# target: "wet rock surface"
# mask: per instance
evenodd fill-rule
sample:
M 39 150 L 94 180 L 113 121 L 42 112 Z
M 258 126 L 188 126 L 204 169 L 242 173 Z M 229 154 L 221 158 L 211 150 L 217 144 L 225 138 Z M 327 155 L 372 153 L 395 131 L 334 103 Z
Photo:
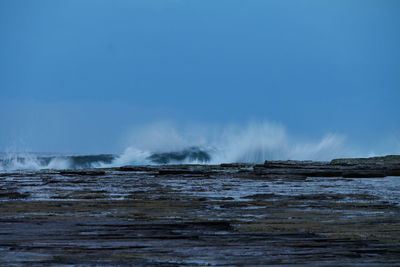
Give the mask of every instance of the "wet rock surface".
M 289 161 L 275 161 L 257 165 L 249 164 L 139 166 L 129 166 L 118 168 L 99 169 L 2 173 L 0 179 L 0 262 L 2 266 L 67 264 L 98 265 L 194 266 L 215 265 L 269 265 L 380 266 L 397 266 L 400 261 L 400 177 L 396 177 L 400 166 L 396 161 L 348 162 L 341 160 L 328 163 Z

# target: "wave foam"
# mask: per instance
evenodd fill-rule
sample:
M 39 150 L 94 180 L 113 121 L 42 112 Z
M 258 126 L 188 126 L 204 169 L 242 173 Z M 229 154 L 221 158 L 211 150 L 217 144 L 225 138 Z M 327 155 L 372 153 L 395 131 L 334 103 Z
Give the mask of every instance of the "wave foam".
M 232 125 L 221 129 L 216 129 L 204 127 L 198 127 L 194 130 L 186 129 L 179 130 L 171 124 L 163 123 L 152 124 L 136 130 L 129 139 L 133 144 L 112 164 L 146 164 L 159 163 L 151 160 L 152 155 L 170 153 L 172 158 L 168 163 L 209 163 L 214 164 L 238 162 L 260 163 L 266 160 L 286 160 L 290 159 L 303 160 L 316 160 L 323 161 L 335 158 L 356 155 L 345 148 L 344 137 L 332 134 L 327 135 L 314 142 L 297 142 L 292 140 L 281 125 L 263 122 L 261 123 L 250 123 L 245 126 Z M 208 159 L 196 157 L 185 157 L 181 160 L 174 160 L 179 153 L 188 152 L 194 147 L 209 155 Z
M 54 169 L 68 169 L 91 168 L 100 167 L 105 164 L 109 164 L 114 161 L 116 157 L 113 155 L 61 155 L 50 154 L 30 153 L 8 153 L 0 156 L 0 171 L 27 170 Z
M 324 136 L 320 140 L 300 142 L 289 136 L 283 126 L 266 122 L 254 122 L 246 125 L 232 125 L 225 127 L 201 127 L 179 128 L 167 123 L 158 123 L 136 128 L 128 138 L 129 144 L 123 153 L 117 156 L 113 155 L 99 155 L 47 156 L 28 153 L 10 153 L 0 158 L 0 171 L 21 170 L 56 169 L 79 168 L 112 167 L 127 165 L 172 164 L 214 164 L 239 162 L 248 163 L 261 163 L 267 160 L 307 160 L 326 161 L 334 158 L 360 156 L 347 149 L 342 136 L 331 134 Z

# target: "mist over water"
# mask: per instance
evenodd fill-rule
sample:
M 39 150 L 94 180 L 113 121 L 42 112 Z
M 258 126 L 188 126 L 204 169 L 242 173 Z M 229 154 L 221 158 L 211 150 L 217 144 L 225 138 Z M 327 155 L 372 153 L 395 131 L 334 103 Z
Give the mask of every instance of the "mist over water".
M 57 156 L 53 155 L 42 155 L 34 153 L 20 152 L 8 152 L 0 155 L 0 171 L 19 170 L 28 170 L 51 169 L 63 169 L 71 167 L 69 159 L 61 159 Z
M 347 157 L 359 155 L 345 147 L 345 138 L 339 135 L 329 134 L 320 138 L 319 140 L 304 142 L 297 141 L 290 138 L 283 126 L 266 122 L 253 122 L 245 125 L 231 125 L 223 127 L 206 127 L 182 128 L 180 129 L 172 124 L 164 123 L 157 123 L 146 126 L 139 129 L 134 129 L 131 135 L 128 139 L 131 144 L 117 160 L 119 164 L 135 164 L 141 162 L 149 163 L 148 159 L 150 155 L 157 153 L 177 152 L 190 148 L 197 148 L 209 154 L 211 158 L 205 163 L 214 164 L 238 162 L 259 163 L 269 160 L 285 160 L 289 159 L 304 160 L 314 160 L 325 161 L 337 157 Z M 190 159 L 184 159 L 182 163 L 204 163 L 202 160 Z
M 65 154 L 43 153 L 19 152 L 10 152 L 1 154 L 0 155 L 0 171 L 27 170 L 54 169 L 71 169 L 94 168 L 101 167 L 105 164 L 111 164 L 117 156 L 108 154 L 96 155 L 71 155 Z
M 178 127 L 172 123 L 160 122 L 133 128 L 125 139 L 127 145 L 122 153 L 114 155 L 76 155 L 20 153 L 8 153 L 0 156 L 0 171 L 23 170 L 83 168 L 112 167 L 127 165 L 170 164 L 214 164 L 239 162 L 244 163 L 261 163 L 267 160 L 304 160 L 327 161 L 334 158 L 347 157 L 375 156 L 375 153 L 361 153 L 350 148 L 343 136 L 335 134 L 328 134 L 315 140 L 299 140 L 289 135 L 283 125 L 264 122 L 252 122 L 245 125 L 209 126 Z

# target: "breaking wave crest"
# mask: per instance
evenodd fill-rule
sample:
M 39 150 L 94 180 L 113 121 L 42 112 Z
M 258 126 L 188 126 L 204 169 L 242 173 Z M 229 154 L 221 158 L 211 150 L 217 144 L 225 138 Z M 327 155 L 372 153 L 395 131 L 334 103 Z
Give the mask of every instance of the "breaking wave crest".
M 0 156 L 0 171 L 25 170 L 54 169 L 72 169 L 91 168 L 100 167 L 104 164 L 111 164 L 114 160 L 116 156 L 104 154 L 105 155 L 59 155 L 49 154 L 27 153 L 8 153 Z
M 128 140 L 129 144 L 123 153 L 116 155 L 107 154 L 101 155 L 48 155 L 25 153 L 5 154 L 0 159 L 0 170 L 6 171 L 15 170 L 62 169 L 71 169 L 105 167 L 114 167 L 126 165 L 171 164 L 214 164 L 240 162 L 247 163 L 261 163 L 267 160 L 314 160 L 325 161 L 333 158 L 360 155 L 350 152 L 344 145 L 344 139 L 340 136 L 329 134 L 316 141 L 310 142 L 293 141 L 282 126 L 268 123 L 251 123 L 245 126 L 231 126 L 222 128 L 202 127 L 183 129 L 179 129 L 168 123 L 158 123 L 134 129 Z
M 171 124 L 163 123 L 158 123 L 134 130 L 129 138 L 130 146 L 112 163 L 116 165 L 141 164 L 200 163 L 214 164 L 240 162 L 247 163 L 261 163 L 267 160 L 310 160 L 327 161 L 336 157 L 357 156 L 345 147 L 343 137 L 331 133 L 314 142 L 297 142 L 290 139 L 283 126 L 267 123 L 251 123 L 245 126 L 231 126 L 221 129 L 209 128 L 183 129 L 179 130 Z

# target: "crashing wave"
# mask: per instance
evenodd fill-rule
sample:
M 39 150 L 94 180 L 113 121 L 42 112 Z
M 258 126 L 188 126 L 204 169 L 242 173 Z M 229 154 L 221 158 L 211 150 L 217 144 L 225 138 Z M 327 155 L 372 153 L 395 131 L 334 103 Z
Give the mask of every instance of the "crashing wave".
M 194 129 L 180 131 L 168 124 L 157 124 L 136 129 L 130 140 L 131 145 L 121 154 L 117 155 L 106 154 L 100 155 L 60 155 L 22 154 L 18 153 L 5 155 L 0 160 L 0 170 L 6 171 L 11 170 L 66 169 L 94 168 L 99 167 L 116 167 L 126 165 L 173 164 L 214 164 L 239 162 L 248 163 L 261 163 L 266 160 L 311 160 L 324 161 L 339 157 L 360 156 L 360 154 L 351 153 L 344 145 L 344 139 L 336 135 L 328 135 L 317 141 L 311 142 L 295 142 L 287 135 L 285 130 L 282 126 L 268 123 L 251 123 L 244 127 L 232 126 L 219 129 Z
M 0 160 L 0 171 L 27 170 L 54 169 L 82 169 L 87 168 L 110 167 L 126 165 L 168 164 L 181 163 L 208 163 L 212 157 L 207 152 L 195 147 L 192 147 L 181 151 L 149 154 L 151 153 L 141 152 L 130 150 L 124 154 L 120 155 L 115 155 L 107 154 L 97 155 L 49 156 L 44 156 L 31 153 L 18 153 L 11 155 L 4 156 Z
M 106 154 L 100 155 L 44 155 L 33 153 L 10 153 L 3 155 L 0 159 L 0 171 L 23 170 L 55 169 L 71 169 L 92 168 L 99 167 L 103 164 L 111 164 L 117 156 L 113 155 Z

